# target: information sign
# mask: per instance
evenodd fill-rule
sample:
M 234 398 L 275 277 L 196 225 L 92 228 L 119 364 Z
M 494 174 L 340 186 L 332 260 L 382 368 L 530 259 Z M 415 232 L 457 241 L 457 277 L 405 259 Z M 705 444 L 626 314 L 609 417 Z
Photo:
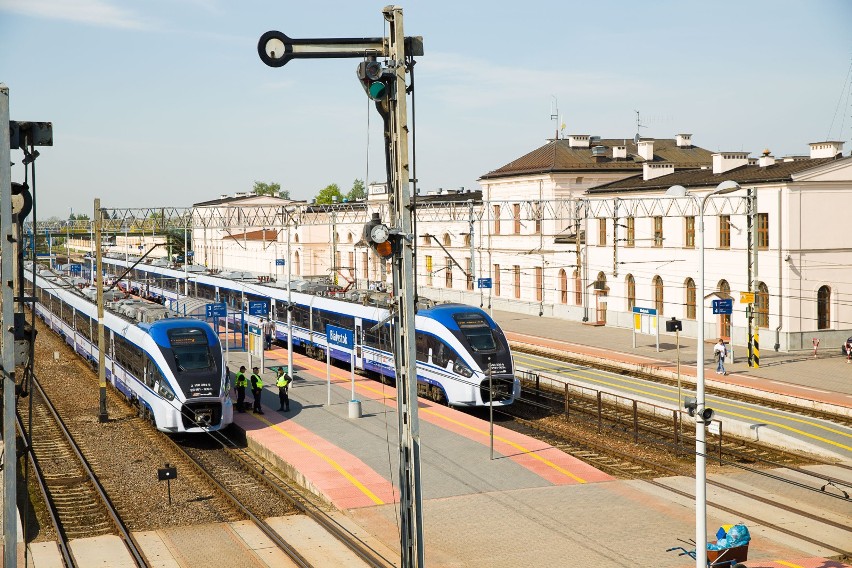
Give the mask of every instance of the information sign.
M 206 317 L 227 317 L 227 307 L 225 303 L 209 303 L 205 305 Z
M 733 308 L 733 299 L 724 299 L 722 300 L 712 300 L 712 308 L 713 314 L 722 314 L 720 315 L 732 314 Z
M 249 315 L 260 316 L 264 316 L 268 315 L 269 311 L 269 306 L 267 302 L 263 301 L 249 301 Z
M 740 303 L 749 304 L 754 303 L 755 299 L 755 294 L 752 292 L 740 292 Z
M 279 259 L 276 259 L 276 266 L 285 266 L 285 259 L 281 258 L 277 258 Z
M 350 350 L 354 347 L 354 333 L 350 330 L 327 324 L 326 329 L 327 340 L 330 346 L 332 345 Z
M 78 275 L 81 274 L 82 270 L 82 265 L 80 264 L 70 264 L 69 269 L 70 274 L 74 275 Z
M 490 278 L 478 278 L 477 281 L 477 287 L 481 289 L 491 289 L 492 287 L 492 279 Z

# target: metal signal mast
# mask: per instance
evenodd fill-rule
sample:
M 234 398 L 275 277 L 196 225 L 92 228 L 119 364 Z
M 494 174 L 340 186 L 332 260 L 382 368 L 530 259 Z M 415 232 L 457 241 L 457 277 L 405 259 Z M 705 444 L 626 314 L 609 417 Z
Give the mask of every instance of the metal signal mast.
M 356 68 L 356 73 L 368 96 L 375 101 L 377 110 L 383 119 L 386 144 L 386 165 L 391 203 L 389 207 L 391 217 L 386 224 L 376 215 L 364 228 L 365 241 L 383 258 L 392 263 L 395 306 L 392 313 L 392 326 L 395 338 L 394 360 L 397 380 L 400 460 L 399 471 L 401 532 L 401 567 L 406 568 L 422 568 L 425 564 L 423 536 L 419 425 L 418 415 L 415 340 L 414 236 L 412 230 L 414 212 L 411 207 L 406 73 L 411 72 L 415 56 L 423 55 L 422 37 L 404 37 L 402 8 L 388 5 L 382 12 L 389 26 L 388 38 L 293 39 L 278 31 L 265 32 L 259 40 L 258 51 L 262 61 L 271 67 L 279 67 L 296 58 L 331 58 L 358 57 L 363 59 Z

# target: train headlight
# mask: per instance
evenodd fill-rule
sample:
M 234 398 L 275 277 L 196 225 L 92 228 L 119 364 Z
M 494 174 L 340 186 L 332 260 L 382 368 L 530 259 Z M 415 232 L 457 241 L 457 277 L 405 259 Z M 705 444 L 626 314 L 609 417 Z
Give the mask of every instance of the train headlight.
M 173 390 L 166 384 L 162 383 L 158 390 L 159 394 L 167 400 L 171 401 L 175 399 L 175 394 Z
M 459 374 L 469 379 L 473 374 L 472 370 L 463 362 L 458 360 L 454 362 L 453 369 L 456 374 Z

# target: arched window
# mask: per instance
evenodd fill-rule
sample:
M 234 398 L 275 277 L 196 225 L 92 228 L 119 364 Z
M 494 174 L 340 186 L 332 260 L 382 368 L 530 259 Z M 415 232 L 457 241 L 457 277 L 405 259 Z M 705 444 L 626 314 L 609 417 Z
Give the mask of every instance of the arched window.
M 606 280 L 606 276 L 604 272 L 599 272 L 596 279 L 594 288 L 598 291 L 607 291 Z
M 575 305 L 582 305 L 582 283 L 578 269 L 573 272 L 575 303 Z
M 450 247 L 451 245 L 451 238 L 449 234 L 445 232 L 443 239 L 443 243 L 445 247 Z
M 730 286 L 728 282 L 723 279 L 718 282 L 717 287 L 717 291 L 723 294 L 730 294 Z
M 626 278 L 626 288 L 627 310 L 631 313 L 636 304 L 636 297 L 635 280 L 632 274 L 628 274 Z
M 297 232 L 295 235 L 294 233 L 294 241 L 295 243 L 299 243 L 299 236 Z
M 829 329 L 831 324 L 830 304 L 831 288 L 823 284 L 818 290 L 817 307 L 817 329 Z
M 300 275 L 301 272 L 300 267 L 301 269 L 300 258 L 300 253 L 297 251 L 295 251 L 294 256 L 293 265 L 294 271 L 296 275 Z
M 757 318 L 757 328 L 769 328 L 769 293 L 767 285 L 762 282 L 758 282 L 757 291 L 755 298 L 755 310 Z
M 559 293 L 560 303 L 567 304 L 568 298 L 568 281 L 567 272 L 562 268 L 559 273 L 559 286 L 560 284 Z
M 350 232 L 349 231 L 347 238 L 348 243 L 352 243 L 353 241 L 353 234 Z
M 429 234 L 424 234 L 422 238 L 422 244 L 427 246 L 431 244 L 431 235 Z
M 685 287 L 686 319 L 696 319 L 697 291 L 695 281 L 691 278 L 687 278 L 684 285 Z
M 471 238 L 470 234 L 466 234 L 465 236 L 464 234 L 464 246 L 469 247 L 471 243 Z
M 660 276 L 656 275 L 653 279 L 653 288 L 655 307 L 658 316 L 662 316 L 664 312 L 663 311 L 664 302 L 663 297 L 663 282 Z

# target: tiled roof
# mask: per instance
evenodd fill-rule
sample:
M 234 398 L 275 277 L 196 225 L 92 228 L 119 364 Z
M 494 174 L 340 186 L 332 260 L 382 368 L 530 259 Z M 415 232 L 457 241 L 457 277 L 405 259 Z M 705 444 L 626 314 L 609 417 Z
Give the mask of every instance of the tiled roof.
M 646 181 L 639 175 L 594 187 L 586 191 L 587 194 L 619 193 L 636 191 L 641 192 L 652 190 L 665 190 L 674 185 L 680 185 L 687 188 L 714 186 L 723 181 L 732 180 L 742 185 L 760 183 L 791 181 L 792 175 L 842 158 L 821 158 L 792 161 L 788 162 L 777 162 L 771 166 L 761 167 L 757 165 L 746 165 L 718 174 L 714 174 L 711 169 L 688 170 L 678 171 Z
M 602 170 L 617 170 L 628 171 L 640 169 L 645 160 L 639 156 L 637 144 L 631 139 L 603 139 L 595 142 L 592 146 L 603 146 L 605 150 L 604 156 L 593 156 L 592 148 L 570 148 L 568 139 L 560 139 L 551 141 L 539 148 L 503 166 L 484 175 L 479 179 L 491 179 L 509 176 L 577 171 Z M 712 164 L 712 152 L 696 146 L 678 147 L 675 139 L 653 139 L 654 162 L 670 162 L 678 169 L 696 168 Z M 627 155 L 626 159 L 614 159 L 612 150 L 613 146 L 625 146 Z

